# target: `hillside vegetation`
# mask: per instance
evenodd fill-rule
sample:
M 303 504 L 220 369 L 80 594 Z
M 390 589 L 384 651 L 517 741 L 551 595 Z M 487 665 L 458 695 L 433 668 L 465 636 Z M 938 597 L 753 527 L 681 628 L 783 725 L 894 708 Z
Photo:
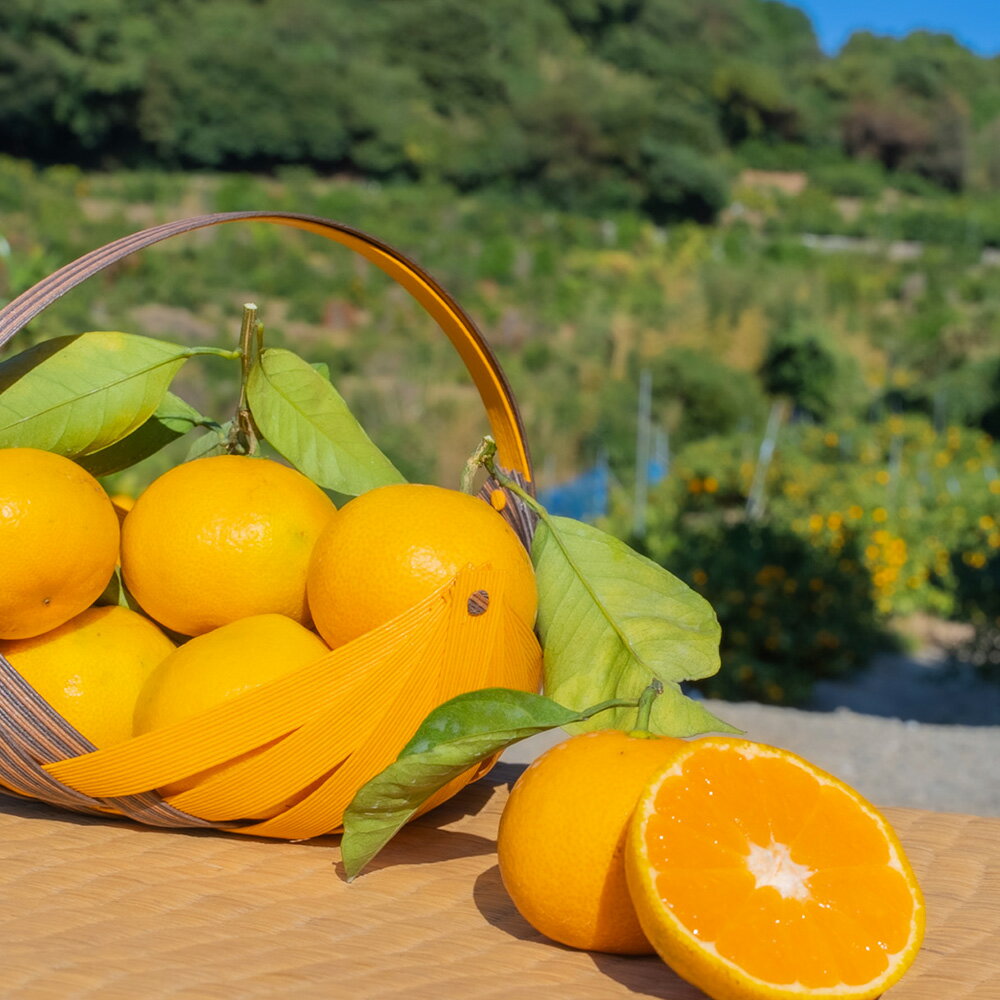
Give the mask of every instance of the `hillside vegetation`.
M 9 0 L 0 6 L 0 152 L 44 162 L 87 165 L 262 169 L 292 162 L 373 179 L 448 183 L 464 191 L 500 188 L 554 207 L 603 212 L 633 208 L 658 221 L 711 218 L 727 203 L 729 184 L 738 166 L 804 168 L 843 194 L 869 193 L 890 175 L 909 188 L 929 184 L 953 191 L 1000 189 L 1000 60 L 979 58 L 945 35 L 917 33 L 899 41 L 858 33 L 834 59 L 822 55 L 805 13 L 775 0 L 521 0 L 423 0 L 361 4 L 345 0 L 80 0 Z

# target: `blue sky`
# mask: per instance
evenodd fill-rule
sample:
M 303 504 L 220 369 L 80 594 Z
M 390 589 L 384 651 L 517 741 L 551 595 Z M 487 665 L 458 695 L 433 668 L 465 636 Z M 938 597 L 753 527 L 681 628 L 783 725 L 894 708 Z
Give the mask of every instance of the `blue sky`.
M 804 10 L 810 16 L 822 47 L 828 53 L 835 53 L 854 30 L 871 30 L 877 34 L 902 35 L 919 28 L 951 33 L 964 45 L 982 55 L 991 56 L 1000 54 L 1000 0 L 785 0 Z

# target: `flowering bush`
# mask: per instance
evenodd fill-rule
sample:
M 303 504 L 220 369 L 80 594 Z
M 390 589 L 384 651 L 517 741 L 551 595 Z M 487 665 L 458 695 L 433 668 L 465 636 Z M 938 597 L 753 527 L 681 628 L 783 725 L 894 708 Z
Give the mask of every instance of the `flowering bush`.
M 878 645 L 891 642 L 887 619 L 916 612 L 960 616 L 990 627 L 1000 626 L 1000 446 L 985 433 L 954 425 L 938 433 L 926 418 L 893 416 L 879 423 L 837 426 L 793 425 L 783 429 L 769 465 L 759 461 L 760 441 L 744 434 L 693 442 L 677 456 L 669 478 L 652 493 L 643 550 L 707 595 L 719 613 L 727 666 L 711 684 L 712 693 L 782 702 L 805 698 L 811 678 L 839 674 L 864 662 Z

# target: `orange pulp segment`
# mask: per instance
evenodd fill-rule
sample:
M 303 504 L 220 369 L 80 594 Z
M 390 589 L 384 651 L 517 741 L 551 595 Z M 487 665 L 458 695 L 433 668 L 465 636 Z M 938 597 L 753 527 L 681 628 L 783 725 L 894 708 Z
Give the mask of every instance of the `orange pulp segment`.
M 923 936 L 925 915 L 920 889 L 895 833 L 876 809 L 849 786 L 788 751 L 726 736 L 692 740 L 648 785 L 632 818 L 626 852 L 628 884 L 643 930 L 660 955 L 677 973 L 717 1000 L 822 996 L 863 1000 L 877 997 L 902 976 L 915 956 Z

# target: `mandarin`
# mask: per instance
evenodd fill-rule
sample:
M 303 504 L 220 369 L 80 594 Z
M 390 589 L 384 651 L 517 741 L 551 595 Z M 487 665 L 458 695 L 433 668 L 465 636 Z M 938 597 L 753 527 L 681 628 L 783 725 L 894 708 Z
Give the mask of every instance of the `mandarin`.
M 112 503 L 95 478 L 68 458 L 34 448 L 0 448 L 0 607 L 0 639 L 30 638 L 57 628 L 92 605 L 108 583 L 118 558 L 119 524 Z
M 189 640 L 161 662 L 149 678 L 136 701 L 134 717 L 135 734 L 140 735 L 166 727 L 203 713 L 222 703 L 316 661 L 330 651 L 317 635 L 291 619 L 277 614 L 264 614 L 241 619 Z M 229 761 L 172 783 L 159 790 L 163 795 L 172 796 L 195 788 L 207 779 L 225 772 L 238 762 L 267 748 L 263 747 Z M 285 802 L 270 810 L 265 810 L 250 818 L 266 818 L 283 809 Z
M 895 833 L 876 809 L 849 786 L 788 751 L 729 737 L 709 737 L 688 742 L 650 783 L 639 801 L 630 827 L 625 856 L 627 879 L 642 928 L 661 956 L 676 972 L 716 1000 L 789 1000 L 811 994 L 856 1000 L 873 1000 L 899 979 L 914 960 L 924 932 L 924 906 L 919 886 Z
M 505 886 L 520 914 L 537 930 L 556 941 L 577 948 L 625 954 L 650 954 L 654 949 L 642 931 L 628 892 L 623 863 L 624 847 L 630 815 L 649 779 L 685 745 L 673 738 L 634 736 L 613 729 L 577 735 L 550 748 L 529 766 L 514 785 L 501 817 L 497 843 L 499 868 Z
M 149 619 L 124 607 L 110 606 L 90 608 L 55 629 L 38 636 L 22 639 L 0 641 L 0 651 L 21 675 L 60 715 L 98 748 L 108 747 L 125 741 L 133 735 L 133 716 L 139 693 L 157 666 L 175 650 L 173 642 Z
M 376 488 L 349 501 L 330 521 L 316 543 L 308 575 L 307 589 L 309 606 L 317 629 L 331 647 L 339 646 L 382 625 L 432 594 L 468 565 L 489 565 L 503 572 L 512 585 L 508 589 L 510 608 L 531 628 L 537 611 L 537 592 L 530 557 L 514 531 L 492 506 L 468 494 L 432 485 L 400 484 Z
M 144 611 L 168 628 L 183 635 L 195 636 L 243 618 L 268 613 L 281 614 L 307 626 L 310 620 L 306 600 L 306 574 L 315 541 L 336 509 L 322 489 L 296 470 L 264 458 L 224 455 L 202 458 L 176 466 L 156 479 L 139 497 L 125 519 L 122 534 L 122 570 L 126 585 Z

